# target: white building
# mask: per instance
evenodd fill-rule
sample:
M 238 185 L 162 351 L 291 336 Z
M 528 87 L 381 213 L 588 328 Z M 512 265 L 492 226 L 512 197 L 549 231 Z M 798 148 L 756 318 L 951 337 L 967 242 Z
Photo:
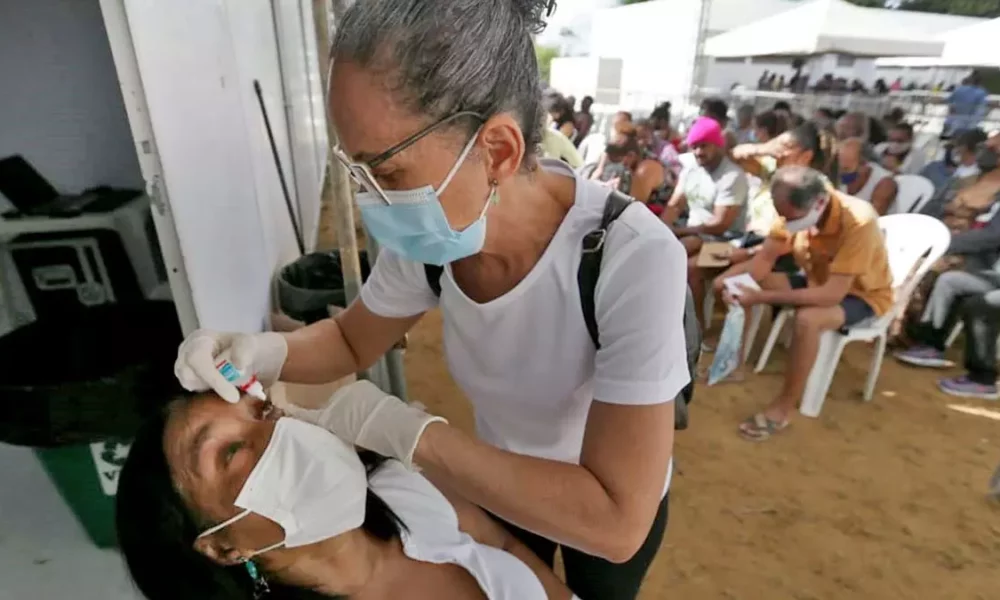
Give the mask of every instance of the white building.
M 556 59 L 552 66 L 551 86 L 573 96 L 594 95 L 599 103 L 618 104 L 630 109 L 649 110 L 658 101 L 671 100 L 675 105 L 687 97 L 694 73 L 702 0 L 657 0 L 640 4 L 594 10 L 584 27 L 579 14 L 572 48 L 584 56 Z M 745 53 L 727 52 L 709 60 L 703 84 L 707 88 L 726 90 L 738 85 L 753 89 L 765 70 L 790 80 L 794 73 L 791 64 L 794 56 L 809 53 L 809 48 L 786 52 L 776 47 L 770 50 L 754 49 L 752 42 L 787 40 L 802 32 L 787 15 L 799 14 L 803 22 L 812 19 L 814 31 L 824 34 L 832 33 L 844 41 L 862 29 L 869 36 L 882 32 L 897 44 L 881 46 L 890 54 L 907 53 L 899 48 L 922 48 L 924 54 L 948 32 L 980 23 L 985 19 L 896 10 L 860 8 L 840 0 L 812 0 L 808 2 L 791 0 L 704 0 L 710 3 L 706 29 L 707 49 L 728 36 L 739 37 L 740 29 L 753 31 L 739 45 Z M 876 67 L 877 50 L 853 51 L 847 46 L 814 51 L 805 68 L 813 83 L 827 73 L 850 80 L 857 78 L 870 87 L 880 76 L 890 82 L 900 72 Z M 960 77 L 964 72 L 948 74 L 949 80 Z M 925 79 L 931 76 L 929 69 L 922 72 Z M 926 82 L 914 73 L 917 83 Z

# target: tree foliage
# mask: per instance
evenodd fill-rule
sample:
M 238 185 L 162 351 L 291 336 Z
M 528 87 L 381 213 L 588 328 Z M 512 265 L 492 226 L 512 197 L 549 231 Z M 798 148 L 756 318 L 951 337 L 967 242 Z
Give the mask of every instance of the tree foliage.
M 897 8 L 904 10 L 989 18 L 1000 17 L 1000 0 L 902 0 Z M 848 0 L 854 4 L 871 7 L 882 7 L 886 4 L 885 0 Z
M 538 64 L 540 77 L 543 82 L 549 82 L 551 70 L 551 64 L 553 59 L 559 56 L 559 49 L 554 47 L 546 46 L 542 46 L 535 44 L 536 59 Z

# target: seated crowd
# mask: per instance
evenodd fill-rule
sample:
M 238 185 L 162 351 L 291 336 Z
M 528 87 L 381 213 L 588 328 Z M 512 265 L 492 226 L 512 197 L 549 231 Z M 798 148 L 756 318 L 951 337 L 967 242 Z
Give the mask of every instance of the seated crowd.
M 793 112 L 785 101 L 757 114 L 750 106 L 739 107 L 731 124 L 728 105 L 719 98 L 708 98 L 683 138 L 670 125 L 670 104 L 657 107 L 649 120 L 636 120 L 627 112 L 616 113 L 600 156 L 583 166 L 591 175 L 646 204 L 676 234 L 689 254 L 688 281 L 698 307 L 711 292 L 729 304 L 796 308 L 789 363 L 780 395 L 739 426 L 747 439 L 763 440 L 786 427 L 804 391 L 824 331 L 839 331 L 888 313 L 894 305 L 894 284 L 879 216 L 908 210 L 897 207 L 899 175 L 923 176 L 933 184 L 934 194 L 917 208 L 921 213 L 941 220 L 952 232 L 951 245 L 918 286 L 892 331 L 897 357 L 903 363 L 923 367 L 951 367 L 944 355 L 946 343 L 957 326 L 964 325 L 966 375 L 941 380 L 939 389 L 951 395 L 998 399 L 997 345 L 1000 328 L 1000 136 L 975 128 L 955 133 L 945 147 L 943 159 L 929 162 L 902 110 L 896 109 L 883 117 L 820 108 L 807 120 Z M 748 273 L 762 289 L 727 293 L 724 279 Z M 727 242 L 727 250 L 712 254 L 716 266 L 701 266 L 701 248 L 708 242 Z M 740 367 L 724 381 L 741 381 L 745 375 Z

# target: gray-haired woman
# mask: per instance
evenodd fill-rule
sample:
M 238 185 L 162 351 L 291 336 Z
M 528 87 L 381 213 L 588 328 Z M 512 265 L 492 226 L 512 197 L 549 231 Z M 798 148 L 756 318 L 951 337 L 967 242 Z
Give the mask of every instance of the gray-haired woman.
M 326 383 L 371 365 L 432 308 L 440 307 L 444 320 L 444 348 L 450 371 L 476 409 L 478 440 L 392 397 L 360 391 L 330 405 L 315 419 L 344 439 L 419 468 L 435 483 L 459 493 L 492 513 L 550 565 L 561 544 L 569 586 L 584 600 L 633 599 L 665 533 L 673 435 L 674 398 L 689 381 L 684 335 L 685 253 L 676 238 L 642 205 L 629 206 L 603 234 L 609 189 L 576 176 L 564 163 L 537 158 L 543 112 L 532 34 L 541 30 L 549 0 L 368 0 L 356 2 L 345 14 L 334 41 L 330 112 L 343 144 L 334 150 L 362 186 L 357 199 L 366 227 L 384 248 L 359 299 L 338 316 L 287 335 L 196 332 L 180 347 L 177 376 L 188 389 L 213 389 L 233 401 L 237 392 L 215 372 L 213 357 L 228 349 L 237 365 L 256 372 L 264 382 Z M 596 289 L 589 299 L 580 295 L 584 238 L 592 240 L 587 252 L 603 252 Z

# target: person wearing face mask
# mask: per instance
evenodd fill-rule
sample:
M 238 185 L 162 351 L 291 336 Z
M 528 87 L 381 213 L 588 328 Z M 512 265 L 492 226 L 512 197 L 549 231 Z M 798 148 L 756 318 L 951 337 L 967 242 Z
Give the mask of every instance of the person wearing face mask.
M 231 405 L 212 393 L 180 397 L 149 421 L 136 436 L 120 476 L 116 502 L 116 522 L 120 549 L 136 585 L 149 600 L 172 600 L 180 598 L 265 598 L 277 600 L 318 600 L 322 598 L 456 598 L 506 600 L 568 600 L 572 594 L 539 559 L 475 505 L 461 498 L 445 496 L 424 478 L 396 461 L 365 451 L 360 453 L 320 426 L 289 416 L 250 397 Z M 358 382 L 338 394 L 381 393 L 369 382 Z
M 920 149 L 913 148 L 913 139 L 914 135 L 912 126 L 904 121 L 894 125 L 888 132 L 888 141 L 881 145 L 881 166 L 895 174 L 919 174 L 927 163 L 924 154 Z
M 595 170 L 592 179 L 607 183 L 612 187 L 644 203 L 656 214 L 660 213 L 669 198 L 672 178 L 672 173 L 650 152 L 641 145 L 637 130 L 632 124 L 626 123 L 618 126 L 605 150 L 602 161 Z
M 919 173 L 934 183 L 935 189 L 935 196 L 940 196 L 946 188 L 955 185 L 961 186 L 974 181 L 980 172 L 976 159 L 976 154 L 978 146 L 988 138 L 981 129 L 976 128 L 959 132 L 946 147 L 943 160 L 933 161 Z M 931 204 L 936 200 L 932 199 Z
M 852 138 L 840 143 L 838 150 L 839 190 L 869 203 L 874 207 L 879 215 L 886 215 L 895 203 L 898 187 L 893 177 L 893 173 L 875 162 L 863 160 L 863 142 L 857 138 Z
M 775 222 L 779 218 L 772 199 L 770 188 L 771 181 L 778 168 L 791 165 L 808 166 L 822 170 L 828 150 L 824 146 L 821 136 L 812 123 L 806 123 L 763 144 L 743 144 L 733 149 L 733 158 L 747 174 L 760 178 L 761 184 L 758 193 L 748 202 L 748 218 L 747 233 L 736 248 L 717 258 L 726 258 L 731 265 L 744 263 L 760 250 Z M 699 267 L 697 255 L 689 258 L 689 280 L 696 306 L 701 306 L 706 292 L 706 281 L 714 279 L 721 271 L 716 268 Z M 776 260 L 775 271 L 796 273 L 799 269 L 791 255 L 785 255 Z
M 691 381 L 684 315 L 688 297 L 683 246 L 650 211 L 573 172 L 566 164 L 537 157 L 543 113 L 532 35 L 540 31 L 552 0 L 368 0 L 351 4 L 338 27 L 331 52 L 330 114 L 340 138 L 333 152 L 361 186 L 357 198 L 364 224 L 382 249 L 359 298 L 337 316 L 291 333 L 246 334 L 205 331 L 193 332 L 179 349 L 175 371 L 186 389 L 212 389 L 232 400 L 236 389 L 216 375 L 213 357 L 228 350 L 234 364 L 265 382 L 327 383 L 367 368 L 392 347 L 429 311 L 439 307 L 443 318 L 443 347 L 450 374 L 476 410 L 476 438 L 388 395 L 378 399 L 347 397 L 323 425 L 343 440 L 419 467 L 429 479 L 484 508 L 549 565 L 561 547 L 568 586 L 583 599 L 632 600 L 661 544 L 667 526 L 676 399 Z
M 980 175 L 962 185 L 948 186 L 946 196 L 936 195 L 930 206 L 923 208 L 921 212 L 941 219 L 951 232 L 953 245 L 945 255 L 934 264 L 912 294 L 905 312 L 905 324 L 917 322 L 925 310 L 925 305 L 938 277 L 944 273 L 956 270 L 976 270 L 989 268 L 989 264 L 967 250 L 961 250 L 966 239 L 979 239 L 977 231 L 983 227 L 983 219 L 991 213 L 1000 195 L 1000 170 L 997 166 L 1000 153 L 1000 135 L 993 135 L 977 147 L 976 157 Z
M 749 440 L 762 441 L 787 427 L 792 414 L 803 394 L 808 377 L 816 359 L 820 337 L 823 332 L 849 327 L 871 317 L 883 315 L 893 304 L 892 280 L 884 238 L 877 222 L 877 215 L 870 204 L 832 189 L 820 171 L 805 166 L 787 166 L 778 170 L 772 179 L 771 192 L 775 208 L 780 217 L 767 238 L 753 258 L 728 270 L 716 280 L 715 287 L 728 303 L 737 303 L 748 309 L 757 305 L 784 305 L 796 307 L 795 324 L 790 359 L 779 396 L 762 410 L 742 423 L 738 430 Z M 734 297 L 725 290 L 724 279 L 740 273 L 749 273 L 761 288 L 758 292 L 744 287 Z M 777 259 L 790 252 L 803 273 L 791 275 L 773 271 Z

